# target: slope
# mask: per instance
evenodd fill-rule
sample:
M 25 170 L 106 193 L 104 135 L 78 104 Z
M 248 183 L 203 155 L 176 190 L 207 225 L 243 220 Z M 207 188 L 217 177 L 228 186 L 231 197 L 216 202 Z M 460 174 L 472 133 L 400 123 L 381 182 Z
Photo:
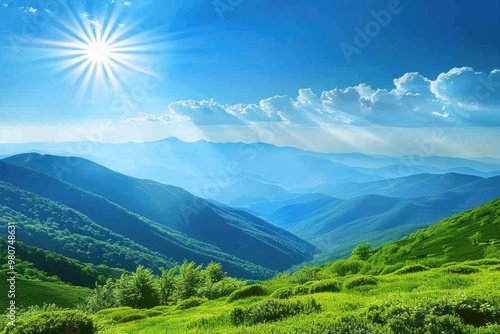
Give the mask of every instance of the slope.
M 154 268 L 172 266 L 172 260 L 180 262 L 186 257 L 203 264 L 212 261 L 225 263 L 227 270 L 241 277 L 264 277 L 271 274 L 270 270 L 223 252 L 213 246 L 194 239 L 131 212 L 101 197 L 40 173 L 0 162 L 0 180 L 14 183 L 2 183 L 0 189 L 0 198 L 2 202 L 2 215 L 23 225 L 29 233 L 20 234 L 18 240 L 34 246 L 53 251 L 82 261 L 96 264 L 103 263 L 116 267 L 133 270 L 137 264 L 149 263 Z M 15 184 L 31 191 L 25 191 L 13 185 Z M 4 219 L 2 226 L 7 223 Z
M 335 258 L 348 255 L 351 249 L 357 244 L 369 241 L 378 247 L 387 242 L 393 241 L 422 227 L 427 226 L 453 214 L 482 204 L 500 196 L 500 176 L 487 179 L 482 179 L 437 195 L 408 198 L 396 198 L 377 195 L 367 195 L 345 200 L 316 201 L 283 207 L 267 216 L 268 220 L 291 231 L 301 237 L 311 242 L 324 251 L 324 259 Z
M 445 219 L 424 229 L 418 231 L 396 242 L 385 245 L 374 252 L 369 260 L 372 264 L 381 269 L 385 266 L 415 262 L 437 265 L 450 262 L 459 262 L 493 257 L 500 258 L 500 197 L 495 200 Z
M 255 217 L 242 216 L 229 207 L 221 208 L 195 196 L 180 188 L 161 184 L 153 181 L 132 178 L 115 172 L 85 159 L 72 158 L 72 168 L 68 166 L 68 158 L 52 156 L 28 155 L 14 156 L 10 161 L 16 160 L 48 174 L 61 177 L 74 185 L 106 198 L 110 201 L 128 210 L 157 223 L 156 228 L 174 229 L 180 232 L 176 238 L 184 237 L 183 233 L 192 239 L 200 240 L 205 245 L 210 244 L 220 249 L 215 253 L 225 253 L 266 267 L 273 270 L 282 270 L 294 264 L 302 262 L 310 257 L 315 250 L 313 246 L 284 230 L 262 221 L 257 222 Z M 79 200 L 73 200 L 67 205 L 71 207 L 83 207 L 79 210 L 88 215 L 101 214 Z M 264 233 L 253 227 L 264 226 L 274 233 Z M 130 231 L 122 226 L 116 226 L 124 233 Z M 177 258 L 184 256 L 181 251 L 171 257 Z M 138 237 L 143 232 L 137 229 L 133 237 Z M 34 187 L 25 182 L 23 187 Z M 255 253 L 255 248 L 259 248 L 262 252 Z M 48 189 L 37 188 L 42 193 Z M 232 221 L 222 217 L 234 217 Z M 69 198 L 59 198 L 60 202 Z M 52 195 L 59 196 L 58 192 Z M 66 171 L 60 175 L 61 170 Z M 214 212 L 215 207 L 219 213 Z M 144 242 L 152 242 L 145 239 Z M 267 254 L 272 256 L 259 255 Z

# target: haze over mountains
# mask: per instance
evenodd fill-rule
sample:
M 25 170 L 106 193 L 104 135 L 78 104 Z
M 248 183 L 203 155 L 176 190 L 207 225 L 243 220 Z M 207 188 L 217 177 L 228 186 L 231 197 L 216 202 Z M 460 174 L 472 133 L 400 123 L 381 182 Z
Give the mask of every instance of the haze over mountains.
M 390 157 L 359 154 L 333 154 L 313 152 L 261 143 L 211 143 L 203 141 L 186 143 L 174 138 L 148 143 L 105 144 L 91 143 L 85 159 L 73 156 L 78 143 L 45 143 L 0 145 L 0 155 L 6 156 L 0 164 L 1 198 L 4 209 L 19 217 L 26 217 L 44 226 L 44 219 L 70 211 L 77 221 L 107 232 L 82 231 L 64 221 L 38 229 L 31 238 L 24 239 L 28 244 L 61 253 L 85 262 L 99 263 L 130 268 L 142 261 L 157 267 L 188 259 L 204 264 L 212 260 L 222 263 L 232 275 L 253 278 L 266 277 L 306 261 L 325 261 L 345 256 L 358 244 L 370 241 L 375 247 L 393 241 L 451 215 L 500 197 L 500 160 L 489 158 L 467 159 L 429 156 L 415 157 Z M 126 260 L 123 249 L 117 249 L 115 260 L 97 257 L 91 244 L 111 252 L 111 242 L 102 236 L 107 233 L 121 246 L 146 254 L 138 261 Z M 59 241 L 47 242 L 58 228 L 82 235 L 82 244 L 89 254 L 83 255 Z M 12 198 L 21 194 L 30 202 L 42 202 L 57 208 L 59 213 L 40 217 Z M 26 153 L 10 156 L 13 152 L 37 152 L 53 154 Z
M 51 167 L 65 158 L 29 154 L 12 157 L 8 162 L 29 165 L 29 169 L 0 161 L 0 180 L 3 186 L 1 196 L 3 209 L 10 212 L 9 216 L 23 217 L 34 210 L 17 198 L 28 197 L 32 203 L 42 202 L 72 213 L 76 218 L 71 220 L 73 226 L 45 224 L 46 219 L 67 215 L 55 213 L 31 216 L 43 226 L 35 237 L 26 241 L 35 246 L 57 251 L 57 242 L 50 244 L 51 229 L 64 230 L 71 227 L 81 228 L 81 224 L 115 232 L 117 239 L 130 240 L 136 245 L 141 246 L 151 253 L 159 253 L 163 258 L 179 261 L 189 258 L 200 263 L 207 263 L 213 260 L 226 264 L 228 272 L 244 277 L 267 277 L 275 270 L 282 270 L 311 258 L 315 250 L 313 246 L 289 233 L 247 213 L 226 207 L 219 207 L 202 199 L 197 198 L 182 189 L 163 185 L 152 181 L 135 179 L 119 174 L 86 160 L 79 160 L 79 167 L 64 176 L 73 183 L 65 182 L 50 176 Z M 91 230 L 84 235 L 105 243 L 114 244 L 101 234 Z M 91 262 L 95 254 L 91 252 L 86 260 Z M 183 210 L 187 210 L 186 220 L 182 219 Z M 142 212 L 156 220 L 143 216 L 137 213 Z M 19 235 L 19 241 L 25 241 L 25 236 Z M 115 202 L 100 194 L 109 195 Z M 46 173 L 32 169 L 38 168 Z

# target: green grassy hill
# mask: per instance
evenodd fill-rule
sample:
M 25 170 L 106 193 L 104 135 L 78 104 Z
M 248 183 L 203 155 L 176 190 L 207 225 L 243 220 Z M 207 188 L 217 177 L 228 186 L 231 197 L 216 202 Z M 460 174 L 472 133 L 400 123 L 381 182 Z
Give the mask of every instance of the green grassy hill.
M 82 287 L 66 284 L 59 282 L 49 282 L 16 277 L 16 286 L 15 299 L 17 308 L 26 307 L 34 305 L 55 304 L 64 308 L 73 308 L 84 300 L 90 294 L 90 289 Z M 0 286 L 0 307 L 3 311 L 9 306 L 9 300 L 7 297 L 8 287 L 6 283 L 7 276 L 5 272 L 0 271 L 0 279 L 2 283 Z
M 378 266 L 383 266 L 413 262 L 428 264 L 442 264 L 450 262 L 457 262 L 481 259 L 487 257 L 500 257 L 500 198 L 475 208 L 458 214 L 408 236 L 397 242 L 385 245 L 376 251 L 369 261 Z
M 400 334 L 404 333 L 425 334 L 495 334 L 500 332 L 500 240 L 500 198 L 489 203 L 446 219 L 432 226 L 412 234 L 395 243 L 388 244 L 375 251 L 355 252 L 349 259 L 336 261 L 325 265 L 305 267 L 293 273 L 282 274 L 256 285 L 241 286 L 242 282 L 226 293 L 219 291 L 214 298 L 205 292 L 218 284 L 206 283 L 202 289 L 192 291 L 190 298 L 179 297 L 148 309 L 135 309 L 122 304 L 118 307 L 104 308 L 87 315 L 97 327 L 100 334 L 154 334 L 158 333 L 263 334 L 318 334 L 322 333 L 339 334 Z M 194 266 L 188 275 L 188 265 L 180 270 L 184 278 L 150 278 L 155 282 L 180 289 L 187 276 L 193 282 Z M 52 293 L 62 294 L 63 285 L 48 285 L 53 289 Z M 37 310 L 39 318 L 50 317 L 50 313 Z M 119 294 L 123 286 L 121 282 L 113 289 Z M 234 284 L 235 280 L 224 278 L 224 284 Z M 78 300 L 78 296 L 74 290 L 71 298 Z M 148 281 L 142 273 L 140 282 Z M 19 333 L 7 330 L 6 334 Z M 110 292 L 103 288 L 100 293 Z

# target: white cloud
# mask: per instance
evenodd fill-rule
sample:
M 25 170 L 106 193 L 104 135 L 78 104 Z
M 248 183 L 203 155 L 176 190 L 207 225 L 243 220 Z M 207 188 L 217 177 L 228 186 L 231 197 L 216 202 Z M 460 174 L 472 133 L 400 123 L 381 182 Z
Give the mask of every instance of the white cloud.
M 185 100 L 171 103 L 166 114 L 161 116 L 142 113 L 140 117 L 127 120 L 135 122 L 158 122 L 187 121 L 197 125 L 236 125 L 269 122 L 312 126 L 349 124 L 362 126 L 371 125 L 402 127 L 461 126 L 500 126 L 500 70 L 494 70 L 489 73 L 476 71 L 468 67 L 450 69 L 449 73 L 441 73 L 434 81 L 416 72 L 407 73 L 399 78 L 394 79 L 394 86 L 391 90 L 374 88 L 362 83 L 356 86 L 344 88 L 335 88 L 317 95 L 309 88 L 299 90 L 297 97 L 283 96 L 276 96 L 261 100 L 258 104 L 221 105 L 214 100 L 204 101 Z
M 79 15 L 90 25 L 93 26 L 97 29 L 100 30 L 102 29 L 102 25 L 100 21 L 96 19 L 92 19 L 89 14 L 88 12 L 83 12 Z
M 33 7 L 29 7 L 28 10 L 30 12 L 34 14 L 38 11 L 37 9 Z

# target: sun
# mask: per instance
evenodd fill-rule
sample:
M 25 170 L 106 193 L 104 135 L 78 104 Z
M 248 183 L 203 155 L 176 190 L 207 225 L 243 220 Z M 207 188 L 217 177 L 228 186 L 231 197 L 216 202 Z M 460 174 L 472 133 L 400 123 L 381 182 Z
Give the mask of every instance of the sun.
M 87 45 L 86 50 L 86 55 L 91 62 L 95 64 L 101 64 L 109 66 L 113 61 L 113 50 L 112 46 L 107 43 L 103 41 L 97 42 L 92 42 Z
M 155 67 L 152 59 L 156 59 L 163 54 L 160 52 L 168 47 L 163 35 L 159 35 L 153 31 L 149 32 L 137 29 L 138 22 L 125 22 L 120 19 L 120 10 L 97 16 L 90 16 L 87 12 L 80 13 L 71 11 L 64 21 L 60 21 L 55 28 L 55 38 L 48 40 L 37 40 L 41 48 L 49 54 L 45 57 L 54 61 L 54 69 L 59 72 L 63 72 L 72 78 L 71 83 L 77 87 L 76 100 L 82 101 L 88 98 L 95 99 L 97 94 L 113 93 L 117 95 L 123 93 L 123 87 L 130 86 L 130 82 L 137 78 L 138 74 L 156 78 L 161 76 L 150 68 Z

